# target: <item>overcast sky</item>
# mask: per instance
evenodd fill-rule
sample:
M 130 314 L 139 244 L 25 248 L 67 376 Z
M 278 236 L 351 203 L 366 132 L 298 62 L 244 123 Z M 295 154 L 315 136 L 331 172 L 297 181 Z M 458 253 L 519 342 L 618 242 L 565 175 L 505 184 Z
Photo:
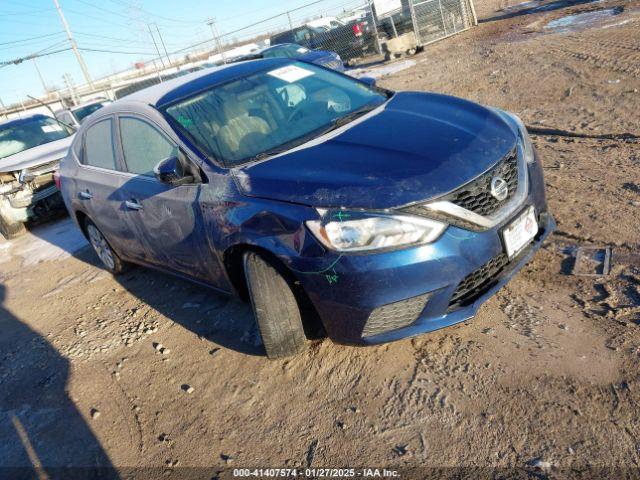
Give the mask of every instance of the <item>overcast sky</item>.
M 134 62 L 152 58 L 157 55 L 147 27 L 149 23 L 157 40 L 156 24 L 170 53 L 184 48 L 195 43 L 210 40 L 212 36 L 210 28 L 206 23 L 208 17 L 216 17 L 219 33 L 227 33 L 286 11 L 315 2 L 313 0 L 64 0 L 59 0 L 60 4 L 92 76 L 96 78 L 131 67 Z M 55 9 L 53 0 L 0 0 L 0 63 L 38 52 L 49 53 L 69 47 L 60 19 Z M 32 60 L 16 65 L 0 66 L 0 97 L 7 106 L 28 95 L 41 96 L 44 90 Z M 84 83 L 82 73 L 71 50 L 40 57 L 36 61 L 46 85 L 64 87 L 63 73 L 69 73 L 76 84 Z M 332 14 L 362 4 L 366 0 L 321 0 L 315 4 L 290 14 L 294 22 L 328 13 Z M 243 38 L 285 26 L 288 22 L 285 14 L 227 37 Z

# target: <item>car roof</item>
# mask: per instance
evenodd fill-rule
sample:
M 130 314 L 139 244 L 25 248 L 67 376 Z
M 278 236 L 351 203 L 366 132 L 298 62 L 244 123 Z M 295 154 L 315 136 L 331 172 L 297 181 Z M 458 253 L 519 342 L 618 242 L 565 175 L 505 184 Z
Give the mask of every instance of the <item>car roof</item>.
M 69 108 L 64 110 L 66 110 L 75 111 L 82 108 L 87 106 L 92 105 L 99 103 L 110 102 L 110 100 L 106 98 L 97 98 L 99 99 L 94 99 Z
M 195 93 L 212 86 L 223 83 L 236 78 L 247 76 L 270 67 L 278 67 L 295 61 L 287 58 L 269 58 L 229 64 L 197 71 L 174 79 L 157 84 L 133 93 L 101 109 L 106 112 L 118 110 L 123 100 L 134 102 L 140 102 L 157 107 L 162 106 Z
M 18 125 L 22 123 L 27 123 L 36 119 L 46 119 L 52 117 L 42 114 L 30 114 L 22 118 L 5 120 L 0 121 L 0 127 L 6 127 L 11 126 Z

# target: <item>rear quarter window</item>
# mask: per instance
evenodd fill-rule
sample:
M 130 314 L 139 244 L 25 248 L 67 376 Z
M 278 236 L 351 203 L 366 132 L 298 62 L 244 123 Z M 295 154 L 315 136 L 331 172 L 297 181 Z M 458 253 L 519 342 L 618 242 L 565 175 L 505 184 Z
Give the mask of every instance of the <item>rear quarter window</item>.
M 84 151 L 84 164 L 87 165 L 112 170 L 118 170 L 117 165 L 115 151 L 113 143 L 113 122 L 110 118 L 99 122 L 88 128 L 85 134 Z

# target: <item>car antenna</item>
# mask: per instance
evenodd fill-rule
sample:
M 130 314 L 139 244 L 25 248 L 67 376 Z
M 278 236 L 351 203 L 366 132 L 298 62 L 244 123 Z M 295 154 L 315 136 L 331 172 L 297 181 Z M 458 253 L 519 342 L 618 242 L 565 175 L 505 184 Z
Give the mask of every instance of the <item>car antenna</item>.
M 53 119 L 62 124 L 68 127 L 73 129 L 75 131 L 76 129 L 70 125 L 67 124 L 61 121 L 56 117 L 54 112 L 52 108 L 48 105 L 43 102 L 39 99 L 27 94 L 27 97 L 35 101 L 41 105 L 48 109 L 51 114 Z
M 30 95 L 27 95 L 27 97 L 37 102 L 41 105 L 48 109 L 54 118 L 55 118 L 55 114 L 51 107 L 43 102 L 41 100 Z

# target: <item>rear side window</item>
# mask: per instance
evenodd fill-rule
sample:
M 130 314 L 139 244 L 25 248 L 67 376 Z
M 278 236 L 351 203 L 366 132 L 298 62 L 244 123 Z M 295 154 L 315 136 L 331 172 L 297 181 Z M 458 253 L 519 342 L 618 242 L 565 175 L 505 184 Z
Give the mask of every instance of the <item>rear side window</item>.
M 112 133 L 113 123 L 111 119 L 107 119 L 99 122 L 89 128 L 85 135 L 85 150 L 84 163 L 87 165 L 112 170 L 117 170 L 117 166 Z
M 125 161 L 128 172 L 141 175 L 150 176 L 154 176 L 154 167 L 161 161 L 172 156 L 177 155 L 178 151 L 177 146 L 163 135 L 159 130 L 142 120 L 130 117 L 120 118 L 120 132 L 123 151 Z

